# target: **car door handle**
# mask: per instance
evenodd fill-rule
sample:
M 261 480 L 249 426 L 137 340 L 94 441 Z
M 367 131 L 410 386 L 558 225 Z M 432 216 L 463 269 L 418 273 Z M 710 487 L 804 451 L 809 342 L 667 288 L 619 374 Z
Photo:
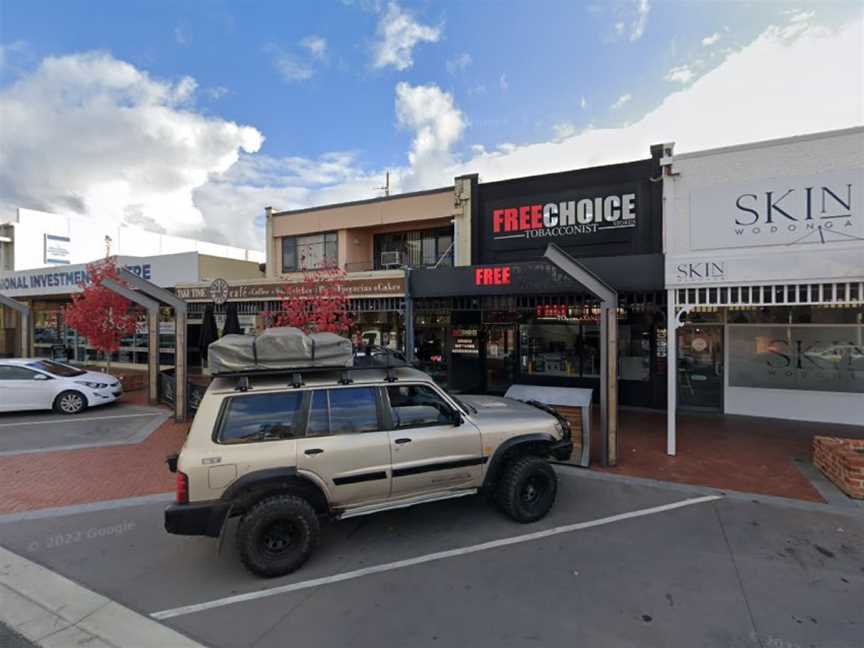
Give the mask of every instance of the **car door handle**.
M 399 438 L 393 442 L 400 445 L 403 444 L 409 443 L 413 440 L 409 438 Z
M 313 455 L 320 454 L 324 452 L 324 450 L 320 448 L 311 448 L 304 451 L 306 455 Z

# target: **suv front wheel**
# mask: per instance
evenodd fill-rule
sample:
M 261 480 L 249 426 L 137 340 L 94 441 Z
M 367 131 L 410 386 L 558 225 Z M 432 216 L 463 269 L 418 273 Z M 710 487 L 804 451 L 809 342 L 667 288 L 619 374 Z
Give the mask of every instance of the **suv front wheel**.
M 557 490 L 557 476 L 547 461 L 539 457 L 529 456 L 515 460 L 507 466 L 497 485 L 496 502 L 502 511 L 517 522 L 528 523 L 541 519 L 548 513 L 555 501 Z
M 237 530 L 237 544 L 242 563 L 254 574 L 264 577 L 275 577 L 291 573 L 300 567 L 311 554 L 319 536 L 319 523 L 315 511 L 305 499 L 291 495 L 276 495 L 260 501 L 242 518 Z

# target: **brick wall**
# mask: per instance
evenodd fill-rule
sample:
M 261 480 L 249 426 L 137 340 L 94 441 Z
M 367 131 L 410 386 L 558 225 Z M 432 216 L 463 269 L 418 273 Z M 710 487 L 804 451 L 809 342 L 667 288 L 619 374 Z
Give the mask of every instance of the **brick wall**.
M 571 460 L 577 461 L 581 455 L 582 447 L 582 407 L 572 407 L 553 405 L 552 407 L 563 417 L 570 423 L 572 433 L 573 449 L 571 456 Z
M 832 437 L 816 436 L 813 440 L 813 462 L 827 477 L 845 493 L 851 497 L 858 499 L 864 499 L 864 439 L 847 439 Z

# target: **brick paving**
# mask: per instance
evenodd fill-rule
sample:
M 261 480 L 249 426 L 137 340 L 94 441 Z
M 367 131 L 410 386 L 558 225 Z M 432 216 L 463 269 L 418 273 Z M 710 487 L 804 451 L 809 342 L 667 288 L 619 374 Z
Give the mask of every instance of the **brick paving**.
M 678 417 L 678 456 L 670 457 L 665 454 L 666 416 L 664 412 L 644 412 L 624 409 L 619 413 L 620 431 L 619 466 L 607 469 L 599 468 L 599 421 L 596 416 L 593 425 L 592 461 L 594 469 L 640 477 L 819 502 L 825 501 L 796 466 L 795 460 L 810 462 L 812 438 L 817 435 L 864 438 L 864 427 L 820 424 L 734 416 L 684 414 Z M 174 478 L 164 463 L 165 457 L 179 449 L 188 431 L 189 423 L 179 424 L 169 420 L 140 444 L 134 445 L 52 452 L 0 458 L 0 514 L 162 493 L 174 490 Z M 123 403 L 146 405 L 146 390 L 124 393 Z
M 165 457 L 181 448 L 190 424 L 168 420 L 140 444 L 53 452 L 4 457 L 0 457 L 0 514 L 162 493 L 174 490 L 175 480 L 165 464 Z M 124 394 L 122 402 L 132 404 L 146 404 L 146 391 L 136 391 Z
M 593 427 L 592 460 L 595 469 L 613 473 L 688 484 L 819 502 L 825 501 L 812 484 L 796 466 L 796 460 L 811 463 L 811 446 L 814 435 L 864 438 L 864 426 L 837 425 L 740 416 L 683 414 L 678 417 L 677 456 L 671 457 L 666 454 L 666 414 L 662 412 L 643 412 L 624 410 L 619 413 L 620 431 L 619 463 L 615 468 L 599 469 L 599 420 L 595 420 Z

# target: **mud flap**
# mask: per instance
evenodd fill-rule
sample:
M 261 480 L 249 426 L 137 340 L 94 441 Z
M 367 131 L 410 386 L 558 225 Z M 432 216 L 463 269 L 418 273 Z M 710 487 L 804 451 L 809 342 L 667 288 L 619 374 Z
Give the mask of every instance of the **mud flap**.
M 217 556 L 221 556 L 221 551 L 225 534 L 225 530 L 231 517 L 231 513 L 233 508 L 233 503 L 228 509 L 219 533 L 217 545 Z

